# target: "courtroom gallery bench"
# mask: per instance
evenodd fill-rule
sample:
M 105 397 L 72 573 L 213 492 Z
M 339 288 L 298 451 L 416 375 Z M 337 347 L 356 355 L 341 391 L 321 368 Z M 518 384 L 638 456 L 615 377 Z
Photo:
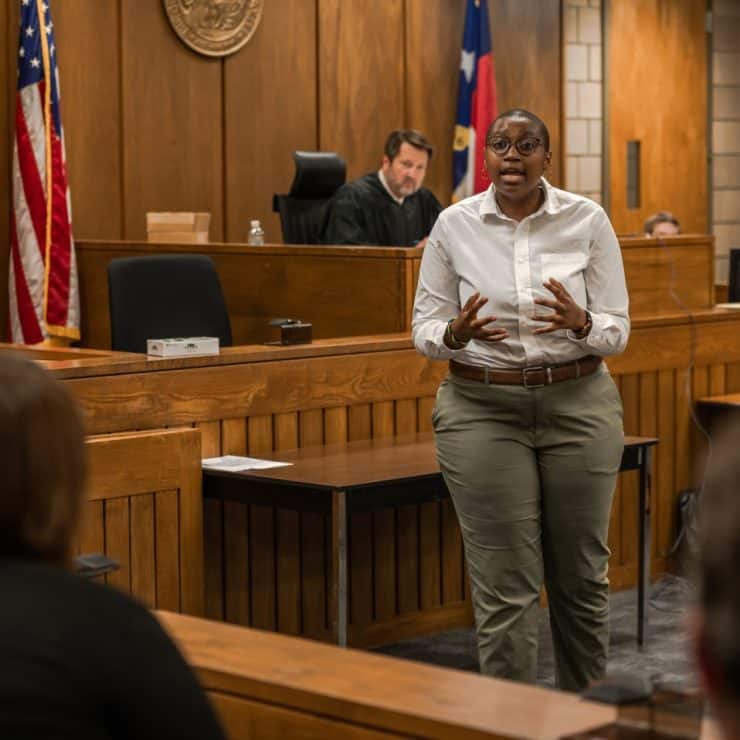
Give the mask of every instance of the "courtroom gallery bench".
M 462 740 L 497 738 L 554 738 L 594 729 L 615 721 L 615 708 L 583 700 L 575 695 L 353 650 L 344 650 L 314 641 L 159 611 L 158 618 L 193 667 L 218 714 L 230 740 L 270 738 L 345 738 L 353 740 L 389 740 L 393 738 L 442 738 Z

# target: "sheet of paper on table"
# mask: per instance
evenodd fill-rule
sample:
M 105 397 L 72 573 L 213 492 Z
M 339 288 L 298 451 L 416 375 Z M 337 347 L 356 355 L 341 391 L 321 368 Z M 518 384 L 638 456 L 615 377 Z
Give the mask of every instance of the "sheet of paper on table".
M 230 455 L 202 459 L 202 468 L 210 470 L 218 470 L 228 472 L 239 472 L 249 470 L 258 470 L 282 467 L 292 465 L 293 463 L 261 459 L 249 457 Z

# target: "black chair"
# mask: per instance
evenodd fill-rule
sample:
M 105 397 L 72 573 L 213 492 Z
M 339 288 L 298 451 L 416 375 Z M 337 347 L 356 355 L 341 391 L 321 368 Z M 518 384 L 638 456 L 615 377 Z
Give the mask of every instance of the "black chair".
M 108 266 L 109 300 L 112 350 L 146 353 L 146 339 L 177 337 L 214 336 L 219 338 L 221 346 L 230 346 L 232 342 L 231 327 L 219 279 L 212 259 L 203 255 L 175 254 L 113 259 Z
M 728 301 L 735 303 L 740 302 L 740 248 L 733 248 L 729 250 L 729 270 L 728 293 Z
M 317 152 L 297 151 L 293 153 L 296 169 L 293 183 L 287 195 L 275 194 L 273 198 L 273 211 L 280 214 L 283 241 L 287 244 L 321 244 L 321 233 L 326 217 L 329 201 L 336 190 L 346 181 L 346 164 L 342 157 L 332 152 Z

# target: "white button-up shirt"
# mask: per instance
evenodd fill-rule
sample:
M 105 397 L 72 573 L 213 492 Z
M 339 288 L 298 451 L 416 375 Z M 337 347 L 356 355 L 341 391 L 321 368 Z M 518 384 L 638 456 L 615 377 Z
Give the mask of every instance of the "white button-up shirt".
M 504 215 L 496 202 L 493 186 L 442 211 L 424 248 L 413 313 L 412 332 L 414 344 L 421 353 L 433 359 L 453 358 L 466 364 L 496 368 L 516 368 L 566 363 L 590 354 L 609 355 L 623 352 L 629 335 L 628 297 L 620 248 L 613 229 L 602 207 L 588 199 L 553 187 L 542 178 L 545 200 L 537 212 L 518 222 Z M 535 298 L 555 298 L 542 284 L 550 277 L 562 282 L 577 304 L 591 313 L 593 325 L 587 338 L 579 340 L 567 329 L 536 336 L 532 330 L 548 325 L 531 317 L 552 313 L 550 308 L 533 303 Z M 479 318 L 492 314 L 498 318 L 493 326 L 507 329 L 509 338 L 494 343 L 472 340 L 461 350 L 452 350 L 442 342 L 448 320 L 457 316 L 467 299 L 476 291 L 489 300 L 478 313 Z

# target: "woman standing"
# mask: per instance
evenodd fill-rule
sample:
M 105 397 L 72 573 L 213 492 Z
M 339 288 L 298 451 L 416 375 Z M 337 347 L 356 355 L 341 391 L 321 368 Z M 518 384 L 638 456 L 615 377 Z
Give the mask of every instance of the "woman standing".
M 484 164 L 493 184 L 488 190 L 449 207 L 440 215 L 424 251 L 414 309 L 413 336 L 417 349 L 428 357 L 450 361 L 450 375 L 441 383 L 433 416 L 438 459 L 460 523 L 469 567 L 482 673 L 534 683 L 537 670 L 537 608 L 542 583 L 547 589 L 559 687 L 577 691 L 605 673 L 608 642 L 608 527 L 612 497 L 623 448 L 621 399 L 601 357 L 624 351 L 629 333 L 628 300 L 619 244 L 603 208 L 588 199 L 552 187 L 544 178 L 551 160 L 548 129 L 538 116 L 517 108 L 501 114 L 488 128 Z

